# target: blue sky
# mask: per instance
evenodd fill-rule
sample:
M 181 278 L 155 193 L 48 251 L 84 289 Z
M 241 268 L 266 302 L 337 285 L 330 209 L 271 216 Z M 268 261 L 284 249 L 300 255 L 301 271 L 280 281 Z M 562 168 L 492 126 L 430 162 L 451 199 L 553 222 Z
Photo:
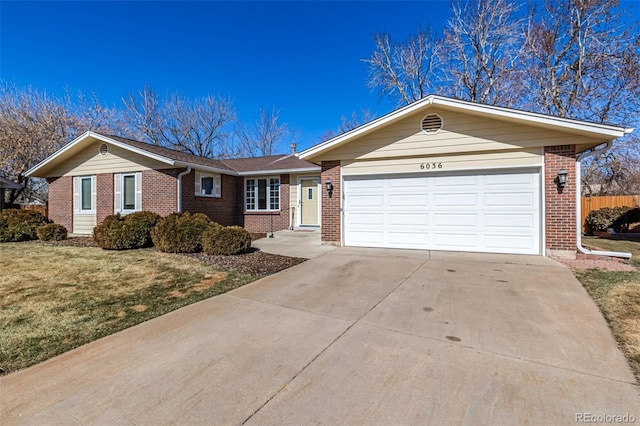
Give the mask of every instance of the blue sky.
M 355 2 L 272 1 L 252 2 L 146 2 L 20 2 L 0 1 L 0 77 L 21 86 L 31 85 L 39 89 L 61 94 L 64 88 L 97 93 L 106 104 L 119 106 L 124 95 L 150 84 L 159 94 L 175 91 L 194 97 L 210 94 L 222 95 L 233 99 L 239 118 L 245 121 L 254 120 L 260 106 L 280 108 L 282 119 L 301 132 L 300 149 L 318 142 L 319 135 L 340 125 L 340 117 L 365 108 L 380 116 L 395 107 L 364 86 L 368 70 L 361 59 L 368 57 L 373 48 L 372 37 L 377 31 L 390 33 L 394 39 L 404 39 L 420 25 L 431 23 L 438 30 L 450 16 L 450 1 Z
M 365 87 L 366 64 L 362 62 L 373 50 L 372 37 L 376 31 L 390 32 L 394 38 L 403 38 L 428 21 L 439 24 L 449 17 L 449 1 L 395 2 L 130 2 L 2 2 L 0 6 L 0 77 L 21 86 L 30 85 L 60 94 L 64 88 L 96 93 L 109 105 L 119 105 L 122 96 L 147 84 L 161 94 L 174 90 L 194 98 L 209 93 L 231 97 L 240 118 L 247 121 L 254 119 L 260 106 L 275 106 L 281 110 L 282 119 L 301 132 L 300 147 L 311 146 L 322 133 L 339 125 L 341 116 L 366 108 L 377 114 L 387 113 L 393 106 Z

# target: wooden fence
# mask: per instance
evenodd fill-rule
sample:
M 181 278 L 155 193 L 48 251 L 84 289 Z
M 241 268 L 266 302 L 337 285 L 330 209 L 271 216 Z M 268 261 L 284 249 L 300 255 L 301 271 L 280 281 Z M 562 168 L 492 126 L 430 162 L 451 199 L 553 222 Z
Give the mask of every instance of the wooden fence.
M 622 196 L 607 196 L 585 197 L 581 197 L 581 222 L 584 228 L 584 225 L 586 218 L 591 211 L 600 209 L 606 207 L 621 207 L 625 206 L 630 207 L 638 207 L 639 205 L 640 195 L 624 195 Z

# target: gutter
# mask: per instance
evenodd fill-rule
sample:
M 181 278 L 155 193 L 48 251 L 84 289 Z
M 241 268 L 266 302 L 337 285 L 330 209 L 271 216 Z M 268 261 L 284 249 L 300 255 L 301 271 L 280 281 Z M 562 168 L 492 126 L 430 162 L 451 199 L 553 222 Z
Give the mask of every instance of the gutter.
M 187 166 L 187 169 L 177 175 L 177 211 L 178 213 L 182 212 L 182 177 L 185 175 L 189 174 L 192 170 L 190 166 Z
M 581 210 L 581 160 L 602 153 L 611 147 L 613 142 L 611 141 L 607 141 L 604 147 L 588 152 L 584 152 L 577 156 L 576 161 L 576 182 L 577 187 L 576 194 L 576 242 L 577 248 L 581 253 L 629 259 L 632 257 L 631 253 L 606 251 L 590 250 L 583 247 L 581 239 L 582 235 Z

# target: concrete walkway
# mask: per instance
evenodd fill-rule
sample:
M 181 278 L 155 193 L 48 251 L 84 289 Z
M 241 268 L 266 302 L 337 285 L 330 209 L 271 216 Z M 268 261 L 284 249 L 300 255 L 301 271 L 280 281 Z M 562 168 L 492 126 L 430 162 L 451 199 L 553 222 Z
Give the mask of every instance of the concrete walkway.
M 321 236 L 319 228 L 302 228 L 294 230 L 285 230 L 274 232 L 273 237 L 268 237 L 253 241 L 254 246 L 265 252 L 280 255 L 310 259 L 329 252 L 335 249 L 335 246 L 321 244 Z
M 193 305 L 87 345 L 29 369 L 0 378 L 0 424 L 140 424 L 250 424 L 255 425 L 358 424 L 575 424 L 578 415 L 632 415 L 640 422 L 640 394 L 627 365 L 596 306 L 565 267 L 542 257 L 434 253 L 411 251 L 337 248 L 302 264 L 229 293 Z

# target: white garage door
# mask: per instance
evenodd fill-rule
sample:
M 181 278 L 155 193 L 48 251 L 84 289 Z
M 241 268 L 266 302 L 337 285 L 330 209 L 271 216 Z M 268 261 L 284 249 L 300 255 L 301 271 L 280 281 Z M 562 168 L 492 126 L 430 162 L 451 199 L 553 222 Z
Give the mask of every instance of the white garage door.
M 540 254 L 540 180 L 538 171 L 518 172 L 421 176 L 378 178 L 344 177 L 344 219 L 345 245 L 350 246 L 445 250 L 504 253 Z

